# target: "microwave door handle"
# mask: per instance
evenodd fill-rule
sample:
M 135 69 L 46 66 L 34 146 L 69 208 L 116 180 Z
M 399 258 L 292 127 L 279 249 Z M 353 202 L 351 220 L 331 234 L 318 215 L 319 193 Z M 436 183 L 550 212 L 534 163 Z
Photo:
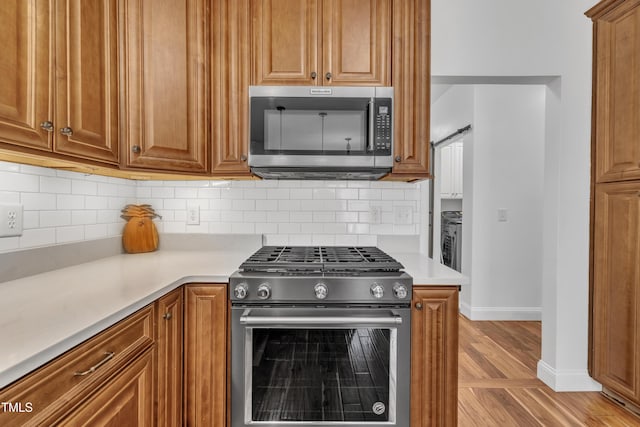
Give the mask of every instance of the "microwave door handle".
M 369 123 L 368 146 L 368 151 L 373 152 L 374 150 L 374 117 L 375 105 L 373 97 L 369 102 Z

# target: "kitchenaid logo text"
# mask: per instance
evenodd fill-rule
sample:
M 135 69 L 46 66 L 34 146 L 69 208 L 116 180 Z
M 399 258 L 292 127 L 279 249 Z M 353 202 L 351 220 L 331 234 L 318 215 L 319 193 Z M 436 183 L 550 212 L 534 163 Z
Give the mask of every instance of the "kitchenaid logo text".
M 15 413 L 31 413 L 33 410 L 33 406 L 31 402 L 0 402 L 0 407 L 2 412 Z

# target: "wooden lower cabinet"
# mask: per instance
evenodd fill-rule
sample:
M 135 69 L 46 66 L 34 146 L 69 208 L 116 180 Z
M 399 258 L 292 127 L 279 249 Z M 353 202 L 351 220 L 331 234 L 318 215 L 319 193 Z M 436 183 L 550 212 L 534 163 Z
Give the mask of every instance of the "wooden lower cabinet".
M 182 408 L 183 402 L 183 316 L 184 312 L 183 299 L 183 286 L 162 297 L 156 302 L 157 352 L 157 362 L 158 370 L 156 394 L 157 418 L 157 425 L 170 427 L 181 425 L 183 414 Z
M 185 287 L 185 398 L 185 406 L 184 425 L 193 426 L 227 426 L 227 384 L 228 312 L 227 286 L 223 284 L 190 284 Z
M 604 386 L 640 407 L 640 300 L 640 182 L 624 182 L 620 183 L 596 184 L 593 235 L 592 298 L 592 351 L 591 360 L 593 377 Z
M 458 286 L 424 286 L 414 285 L 412 303 L 411 394 L 411 427 L 421 427 L 434 426 L 445 427 L 457 425 L 458 329 Z
M 100 426 L 111 427 L 134 426 L 153 426 L 154 414 L 154 401 L 153 397 L 155 365 L 154 349 L 149 349 L 145 354 L 124 368 L 101 389 L 94 393 L 91 398 L 58 425 L 71 427 L 82 426 Z

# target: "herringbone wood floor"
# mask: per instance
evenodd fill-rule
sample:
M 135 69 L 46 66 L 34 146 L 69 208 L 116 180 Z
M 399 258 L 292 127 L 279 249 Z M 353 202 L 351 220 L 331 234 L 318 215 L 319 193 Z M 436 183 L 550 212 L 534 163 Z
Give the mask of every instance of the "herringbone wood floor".
M 460 427 L 475 426 L 481 427 L 532 426 L 621 426 L 640 427 L 640 418 L 617 406 L 599 393 L 586 392 L 576 393 L 556 393 L 536 378 L 536 366 L 540 356 L 541 330 L 540 322 L 473 322 L 460 315 L 459 377 L 458 422 Z

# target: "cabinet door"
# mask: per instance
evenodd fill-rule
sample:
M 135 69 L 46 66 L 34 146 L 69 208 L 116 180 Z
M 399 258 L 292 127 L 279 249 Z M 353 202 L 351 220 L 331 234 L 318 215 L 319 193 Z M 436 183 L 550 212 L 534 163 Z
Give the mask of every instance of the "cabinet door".
M 637 357 L 640 353 L 640 183 L 600 184 L 596 186 L 593 237 L 592 328 L 593 352 L 592 357 L 593 377 L 605 387 L 610 389 L 640 405 L 640 361 Z
M 412 374 L 411 391 L 411 427 L 440 426 L 445 427 L 457 425 L 458 320 L 458 287 L 426 287 L 414 286 L 412 302 L 412 339 L 411 370 Z
M 3 52 L 0 56 L 0 142 L 51 151 L 52 147 L 52 139 L 49 133 L 41 127 L 41 123 L 49 122 L 53 127 L 53 119 L 50 101 L 52 97 L 52 75 L 53 71 L 51 49 L 52 13 L 49 0 L 4 0 L 2 4 L 2 13 L 0 13 L 0 36 Z
M 124 165 L 128 167 L 158 169 L 169 171 L 204 172 L 208 166 L 207 156 L 209 87 L 206 73 L 208 58 L 206 37 L 209 2 L 205 0 L 186 0 L 166 1 L 141 0 L 125 2 L 124 47 L 124 115 Z
M 133 426 L 149 426 L 154 425 L 154 418 L 153 414 L 154 406 L 153 392 L 154 388 L 154 357 L 153 350 L 149 350 L 142 356 L 122 369 L 116 376 L 94 394 L 81 406 L 75 410 L 58 425 L 63 426 L 98 426 L 110 427 Z
M 323 59 L 322 80 L 324 85 L 374 85 L 389 86 L 391 82 L 390 78 L 391 46 L 391 0 L 324 0 L 322 5 L 323 9 Z
M 441 148 L 440 165 L 440 193 L 442 198 L 449 198 L 453 197 L 453 174 L 452 170 L 453 164 L 452 158 L 453 154 L 451 145 Z
M 117 0 L 104 0 L 88 2 L 78 2 L 58 0 L 56 4 L 56 53 L 57 73 L 56 108 L 54 148 L 55 152 L 118 164 L 118 91 L 117 46 Z
M 226 285 L 192 285 L 185 286 L 185 425 L 222 426 L 226 425 L 227 411 L 227 330 L 228 326 Z
M 594 94 L 594 110 L 595 178 L 598 182 L 640 179 L 640 103 L 640 36 L 640 9 L 637 2 L 623 2 L 611 11 L 595 19 Z
M 430 177 L 429 170 L 430 135 L 429 131 L 430 109 L 430 0 L 393 0 L 393 16 L 392 79 L 394 90 L 394 163 L 392 179 L 420 179 Z
M 318 59 L 319 51 L 319 7 L 318 0 L 251 0 L 252 32 L 253 73 L 252 81 L 254 85 L 313 85 L 321 81 Z
M 250 83 L 250 69 L 251 59 L 249 41 L 249 0 L 238 0 L 230 2 L 226 0 L 214 0 L 212 3 L 211 44 L 213 52 L 212 56 L 211 97 L 212 174 L 217 175 L 249 175 L 248 159 L 248 87 Z
M 178 426 L 182 424 L 182 401 L 183 333 L 183 288 L 181 287 L 157 300 L 157 364 L 158 368 L 157 387 L 157 426 Z
M 463 146 L 462 142 L 457 142 L 452 144 L 452 189 L 453 197 L 459 199 L 463 197 Z

